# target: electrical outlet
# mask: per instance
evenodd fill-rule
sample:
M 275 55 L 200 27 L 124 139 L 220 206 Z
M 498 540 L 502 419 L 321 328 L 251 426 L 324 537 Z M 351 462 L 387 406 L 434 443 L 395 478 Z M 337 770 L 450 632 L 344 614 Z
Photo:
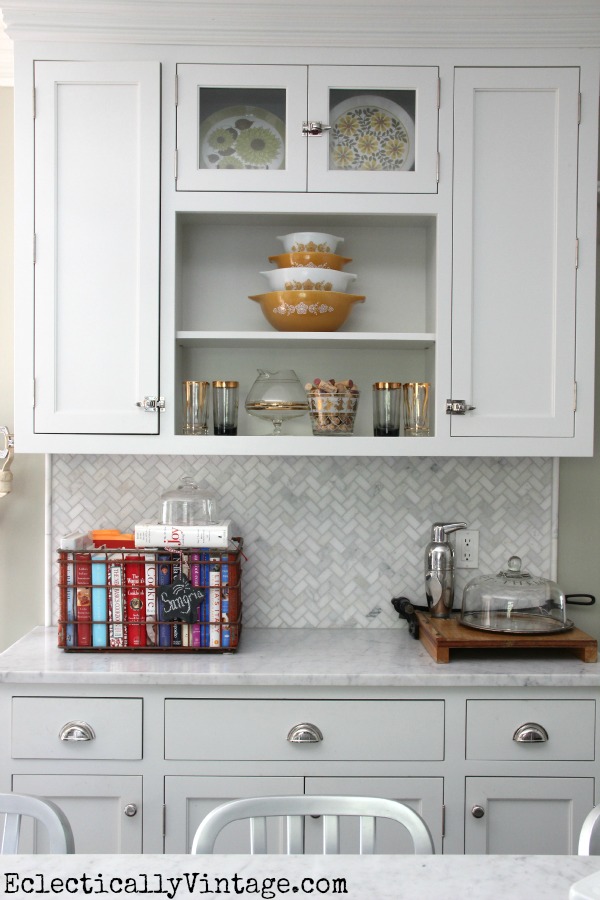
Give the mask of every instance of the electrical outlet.
M 478 568 L 479 543 L 479 532 L 475 530 L 466 530 L 461 530 L 456 533 L 455 554 L 455 564 L 456 568 L 467 569 L 474 569 Z

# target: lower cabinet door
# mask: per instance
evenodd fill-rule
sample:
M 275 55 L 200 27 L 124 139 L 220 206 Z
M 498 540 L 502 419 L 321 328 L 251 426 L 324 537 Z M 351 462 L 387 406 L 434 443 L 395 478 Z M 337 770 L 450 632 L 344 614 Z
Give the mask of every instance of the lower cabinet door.
M 434 777 L 307 777 L 305 781 L 305 793 L 311 795 L 331 794 L 336 795 L 381 797 L 400 801 L 414 809 L 426 822 L 432 835 L 436 853 L 442 853 L 443 823 L 443 779 Z M 403 827 L 388 820 L 380 820 L 377 825 L 376 836 L 376 854 L 413 853 L 413 846 L 410 837 Z M 357 822 L 342 818 L 340 825 L 340 853 L 357 853 Z M 319 852 L 320 824 L 307 817 L 305 823 L 305 850 L 309 853 Z
M 142 776 L 82 775 L 14 775 L 13 780 L 13 792 L 36 795 L 52 800 L 62 809 L 69 820 L 73 831 L 76 853 L 111 854 L 142 852 Z M 47 852 L 46 838 L 42 828 L 34 829 L 32 825 L 24 820 L 21 835 L 22 853 L 36 852 L 41 853 Z
M 579 832 L 585 817 L 594 805 L 594 778 L 495 777 L 474 777 L 466 779 L 465 854 L 576 854 Z
M 236 776 L 228 777 L 216 776 L 166 776 L 165 781 L 165 853 L 189 853 L 197 827 L 210 810 L 224 802 L 239 798 L 294 794 L 302 794 L 304 790 L 304 777 Z M 236 822 L 223 829 L 215 844 L 215 853 L 250 853 L 249 828 L 247 822 Z M 275 819 L 270 822 L 271 831 L 268 835 L 269 846 L 274 847 L 273 852 L 283 852 L 283 831 L 281 822 Z

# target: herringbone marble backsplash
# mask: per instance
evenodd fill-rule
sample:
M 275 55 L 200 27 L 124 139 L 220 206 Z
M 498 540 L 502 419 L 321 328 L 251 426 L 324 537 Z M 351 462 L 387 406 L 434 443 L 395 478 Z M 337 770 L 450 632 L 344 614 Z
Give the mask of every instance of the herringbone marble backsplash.
M 247 559 L 243 571 L 244 623 L 252 627 L 389 627 L 401 624 L 390 603 L 392 596 L 406 595 L 417 605 L 425 604 L 423 581 L 424 550 L 433 521 L 462 521 L 480 532 L 480 570 L 457 570 L 457 603 L 466 580 L 479 574 L 497 572 L 514 552 L 523 557 L 524 567 L 534 573 L 550 577 L 554 530 L 552 499 L 553 468 L 551 459 L 362 458 L 118 456 L 59 455 L 52 458 L 52 535 L 55 548 L 62 533 L 114 527 L 128 532 L 139 519 L 159 518 L 159 496 L 187 473 L 206 485 L 219 499 L 222 518 L 232 518 L 243 538 Z M 57 619 L 57 591 L 52 602 Z

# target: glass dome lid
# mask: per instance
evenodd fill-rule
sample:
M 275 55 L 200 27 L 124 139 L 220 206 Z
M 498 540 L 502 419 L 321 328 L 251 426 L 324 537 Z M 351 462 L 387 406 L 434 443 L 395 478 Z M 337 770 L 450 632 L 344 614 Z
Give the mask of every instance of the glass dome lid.
M 461 624 L 484 630 L 519 634 L 550 633 L 571 629 L 574 625 L 566 617 L 566 598 L 558 584 L 539 576 L 535 576 L 521 569 L 521 557 L 511 555 L 507 568 L 496 575 L 486 575 L 475 578 L 468 582 L 464 589 L 460 619 Z
M 191 476 L 183 476 L 177 487 L 166 492 L 161 497 L 161 524 L 178 525 L 205 525 L 217 521 L 217 500 L 207 489 L 195 482 Z

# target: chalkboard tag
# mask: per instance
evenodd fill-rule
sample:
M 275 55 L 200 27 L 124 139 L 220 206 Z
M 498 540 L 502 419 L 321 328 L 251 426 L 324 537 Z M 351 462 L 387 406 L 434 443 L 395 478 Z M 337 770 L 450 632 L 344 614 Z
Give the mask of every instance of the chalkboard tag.
M 199 608 L 205 597 L 204 591 L 191 585 L 190 581 L 183 575 L 170 584 L 161 588 L 158 593 L 158 598 L 161 605 L 161 619 L 168 621 L 199 622 Z

